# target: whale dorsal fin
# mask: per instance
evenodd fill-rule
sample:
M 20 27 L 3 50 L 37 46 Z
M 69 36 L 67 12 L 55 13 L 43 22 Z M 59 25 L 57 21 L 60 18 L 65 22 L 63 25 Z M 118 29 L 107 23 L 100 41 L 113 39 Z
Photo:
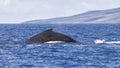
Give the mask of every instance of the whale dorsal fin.
M 53 29 L 48 29 L 43 32 L 52 32 Z

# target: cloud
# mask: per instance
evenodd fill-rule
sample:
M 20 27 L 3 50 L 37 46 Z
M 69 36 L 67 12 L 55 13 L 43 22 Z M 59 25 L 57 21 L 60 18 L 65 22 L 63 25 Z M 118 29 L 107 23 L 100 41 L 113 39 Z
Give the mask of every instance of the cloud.
M 10 0 L 0 0 L 0 8 L 5 8 L 9 7 L 10 4 Z
M 85 8 L 94 9 L 98 8 L 97 7 L 97 5 L 85 2 L 81 2 L 81 6 Z

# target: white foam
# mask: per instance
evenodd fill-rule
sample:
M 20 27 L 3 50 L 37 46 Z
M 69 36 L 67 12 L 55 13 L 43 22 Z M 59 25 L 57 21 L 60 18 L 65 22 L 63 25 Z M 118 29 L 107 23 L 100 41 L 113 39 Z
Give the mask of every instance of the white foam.
M 96 44 L 120 44 L 120 41 L 108 41 L 97 39 L 93 42 Z
M 94 43 L 99 44 L 101 44 L 105 42 L 105 40 L 102 40 L 98 39 L 94 41 Z
M 104 42 L 107 44 L 120 44 L 120 41 L 111 41 L 109 42 Z
M 32 48 L 40 46 L 43 46 L 40 44 L 29 44 L 25 46 L 29 47 L 27 48 Z
M 49 42 L 44 42 L 47 43 L 63 43 L 63 41 L 47 41 Z

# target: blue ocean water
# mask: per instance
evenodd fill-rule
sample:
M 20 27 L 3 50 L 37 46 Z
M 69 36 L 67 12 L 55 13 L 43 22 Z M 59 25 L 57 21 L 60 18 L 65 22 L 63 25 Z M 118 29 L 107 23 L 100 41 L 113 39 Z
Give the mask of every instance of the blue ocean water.
M 120 24 L 93 24 L 80 24 L 82 25 L 76 24 L 55 24 L 57 25 L 52 24 L 44 25 L 46 24 L 38 25 L 27 25 L 23 24 L 15 25 L 10 24 L 6 25 L 2 24 L 0 26 L 0 68 L 120 68 Z M 76 40 L 77 40 L 77 43 L 57 43 L 53 44 L 43 43 L 27 43 L 26 40 L 30 37 L 43 31 L 50 28 L 51 28 L 55 31 L 66 34 L 66 35 L 70 36 Z M 98 39 L 99 40 L 105 40 L 105 42 L 104 43 L 98 44 L 94 41 Z

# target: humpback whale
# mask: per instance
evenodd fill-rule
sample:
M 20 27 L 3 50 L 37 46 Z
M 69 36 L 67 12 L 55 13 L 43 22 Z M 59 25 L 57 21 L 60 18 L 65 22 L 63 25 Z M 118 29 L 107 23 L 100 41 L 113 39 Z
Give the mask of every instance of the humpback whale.
M 41 43 L 52 41 L 56 41 L 69 42 L 77 42 L 75 40 L 70 37 L 66 35 L 61 33 L 55 32 L 51 29 L 47 29 L 49 30 L 46 30 L 32 37 L 27 40 L 29 42 L 43 42 Z

